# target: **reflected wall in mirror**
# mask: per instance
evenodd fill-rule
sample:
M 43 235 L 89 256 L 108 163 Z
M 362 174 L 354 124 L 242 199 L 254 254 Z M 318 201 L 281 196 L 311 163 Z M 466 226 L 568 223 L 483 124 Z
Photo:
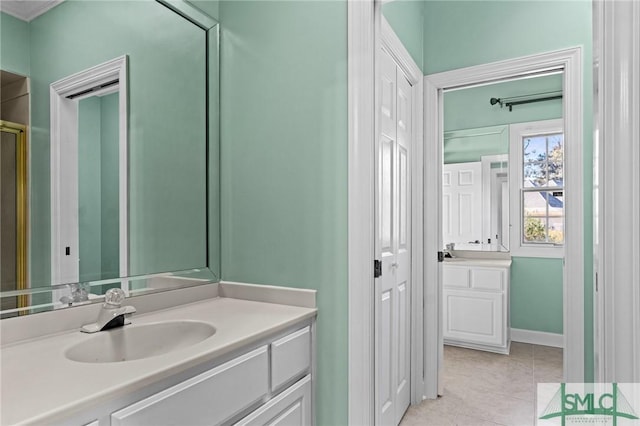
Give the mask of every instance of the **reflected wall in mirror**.
M 443 178 L 443 213 L 442 233 L 445 246 L 459 250 L 509 251 L 511 221 L 510 214 L 510 195 L 513 183 L 509 175 L 510 129 L 513 124 L 558 118 L 562 118 L 562 73 L 551 73 L 551 75 L 533 76 L 521 79 L 446 91 L 444 97 Z
M 208 237 L 218 235 L 216 220 L 208 224 L 208 214 L 217 217 L 210 207 L 217 208 L 218 202 L 208 198 L 208 190 L 217 197 L 215 174 L 217 147 L 208 146 L 208 133 L 217 144 L 217 120 L 209 116 L 208 104 L 217 105 L 217 29 L 215 21 L 185 2 L 178 8 L 154 1 L 117 2 L 107 1 L 63 1 L 39 16 L 28 18 L 9 15 L 4 5 L 1 15 L 2 47 L 0 56 L 3 90 L 2 119 L 25 125 L 29 153 L 26 172 L 28 210 L 23 214 L 27 232 L 25 274 L 22 284 L 2 271 L 3 311 L 6 300 L 23 300 L 23 306 L 40 306 L 20 313 L 28 313 L 61 305 L 61 293 L 71 297 L 73 303 L 101 295 L 108 286 L 121 286 L 128 291 L 148 289 L 148 279 L 123 279 L 173 271 L 191 271 L 208 282 L 216 277 L 202 272 L 217 262 L 208 252 Z M 128 57 L 127 84 L 94 85 L 91 92 L 64 93 L 65 102 L 71 101 L 77 119 L 74 125 L 56 129 L 52 117 L 52 84 L 117 58 Z M 65 141 L 65 131 L 76 137 L 75 158 L 54 150 L 54 135 Z M 7 118 L 6 85 L 12 85 L 13 102 L 27 111 L 19 120 Z M 72 273 L 56 274 L 55 258 L 68 259 Z M 72 219 L 72 225 L 60 227 L 54 220 L 56 215 Z M 57 172 L 52 165 L 57 155 L 69 162 L 69 168 L 62 162 Z M 191 8 L 199 19 L 185 19 Z M 71 193 L 74 202 L 70 203 L 60 193 Z M 60 291 L 52 294 L 52 285 L 75 284 L 56 288 Z M 75 236 L 65 241 L 69 229 L 75 229 Z M 20 287 L 31 289 L 20 294 Z M 128 141 L 123 151 L 123 137 Z M 62 190 L 55 193 L 56 183 Z

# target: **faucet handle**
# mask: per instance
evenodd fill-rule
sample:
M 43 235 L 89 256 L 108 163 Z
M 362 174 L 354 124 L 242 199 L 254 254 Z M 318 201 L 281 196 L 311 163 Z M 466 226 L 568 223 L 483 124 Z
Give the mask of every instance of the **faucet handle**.
M 118 288 L 110 288 L 105 294 L 105 305 L 109 305 L 111 307 L 120 307 L 125 298 L 125 293 L 122 289 Z

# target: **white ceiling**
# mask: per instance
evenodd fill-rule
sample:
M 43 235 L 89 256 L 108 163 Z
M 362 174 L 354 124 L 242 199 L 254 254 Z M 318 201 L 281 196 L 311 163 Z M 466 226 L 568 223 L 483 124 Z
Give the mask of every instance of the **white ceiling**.
M 0 11 L 4 12 L 17 18 L 28 22 L 59 4 L 64 0 L 0 0 Z

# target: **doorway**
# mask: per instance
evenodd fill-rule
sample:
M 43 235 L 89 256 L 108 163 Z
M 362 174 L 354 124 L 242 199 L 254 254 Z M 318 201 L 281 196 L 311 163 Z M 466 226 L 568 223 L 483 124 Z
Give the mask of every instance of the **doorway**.
M 564 119 L 564 184 L 568 189 L 562 194 L 565 216 L 563 266 L 563 324 L 564 342 L 563 367 L 565 381 L 581 382 L 584 376 L 583 273 L 582 161 L 581 48 L 575 48 L 430 75 L 425 77 L 425 104 L 426 154 L 425 161 L 427 173 L 440 184 L 425 187 L 426 204 L 425 215 L 426 223 L 442 224 L 442 191 L 443 125 L 443 97 L 447 89 L 485 85 L 489 83 L 562 71 L 564 95 L 562 111 Z M 443 274 L 443 266 L 427 255 L 425 267 L 425 291 L 439 295 L 433 300 L 428 300 L 424 311 L 434 320 L 430 323 L 425 320 L 425 392 L 431 399 L 442 393 L 443 346 L 442 317 L 443 308 L 441 283 Z M 425 251 L 443 248 L 442 233 L 431 233 L 425 244 Z M 512 238 L 510 250 L 514 250 Z

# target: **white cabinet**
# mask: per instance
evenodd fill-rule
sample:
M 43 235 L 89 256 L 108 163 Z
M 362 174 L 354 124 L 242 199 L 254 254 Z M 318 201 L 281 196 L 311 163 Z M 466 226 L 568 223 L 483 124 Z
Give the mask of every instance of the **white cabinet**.
M 312 424 L 311 405 L 311 377 L 307 376 L 255 411 L 237 423 L 236 426 L 249 426 L 268 425 L 289 426 L 308 425 Z
M 468 266 L 464 265 L 452 265 L 444 263 L 443 268 L 443 336 L 445 344 L 460 346 L 508 354 L 510 345 L 509 332 L 509 267 Z
M 178 425 L 219 424 L 266 397 L 269 391 L 268 347 L 264 346 L 257 349 L 176 385 L 116 412 L 111 415 L 111 426 L 158 425 Z
M 237 424 L 248 425 L 309 425 L 313 424 L 311 410 L 311 367 L 312 351 L 311 326 L 307 326 L 284 335 L 193 377 L 189 378 L 112 413 L 110 417 L 111 426 L 164 425 L 184 426 L 229 424 L 241 419 Z

